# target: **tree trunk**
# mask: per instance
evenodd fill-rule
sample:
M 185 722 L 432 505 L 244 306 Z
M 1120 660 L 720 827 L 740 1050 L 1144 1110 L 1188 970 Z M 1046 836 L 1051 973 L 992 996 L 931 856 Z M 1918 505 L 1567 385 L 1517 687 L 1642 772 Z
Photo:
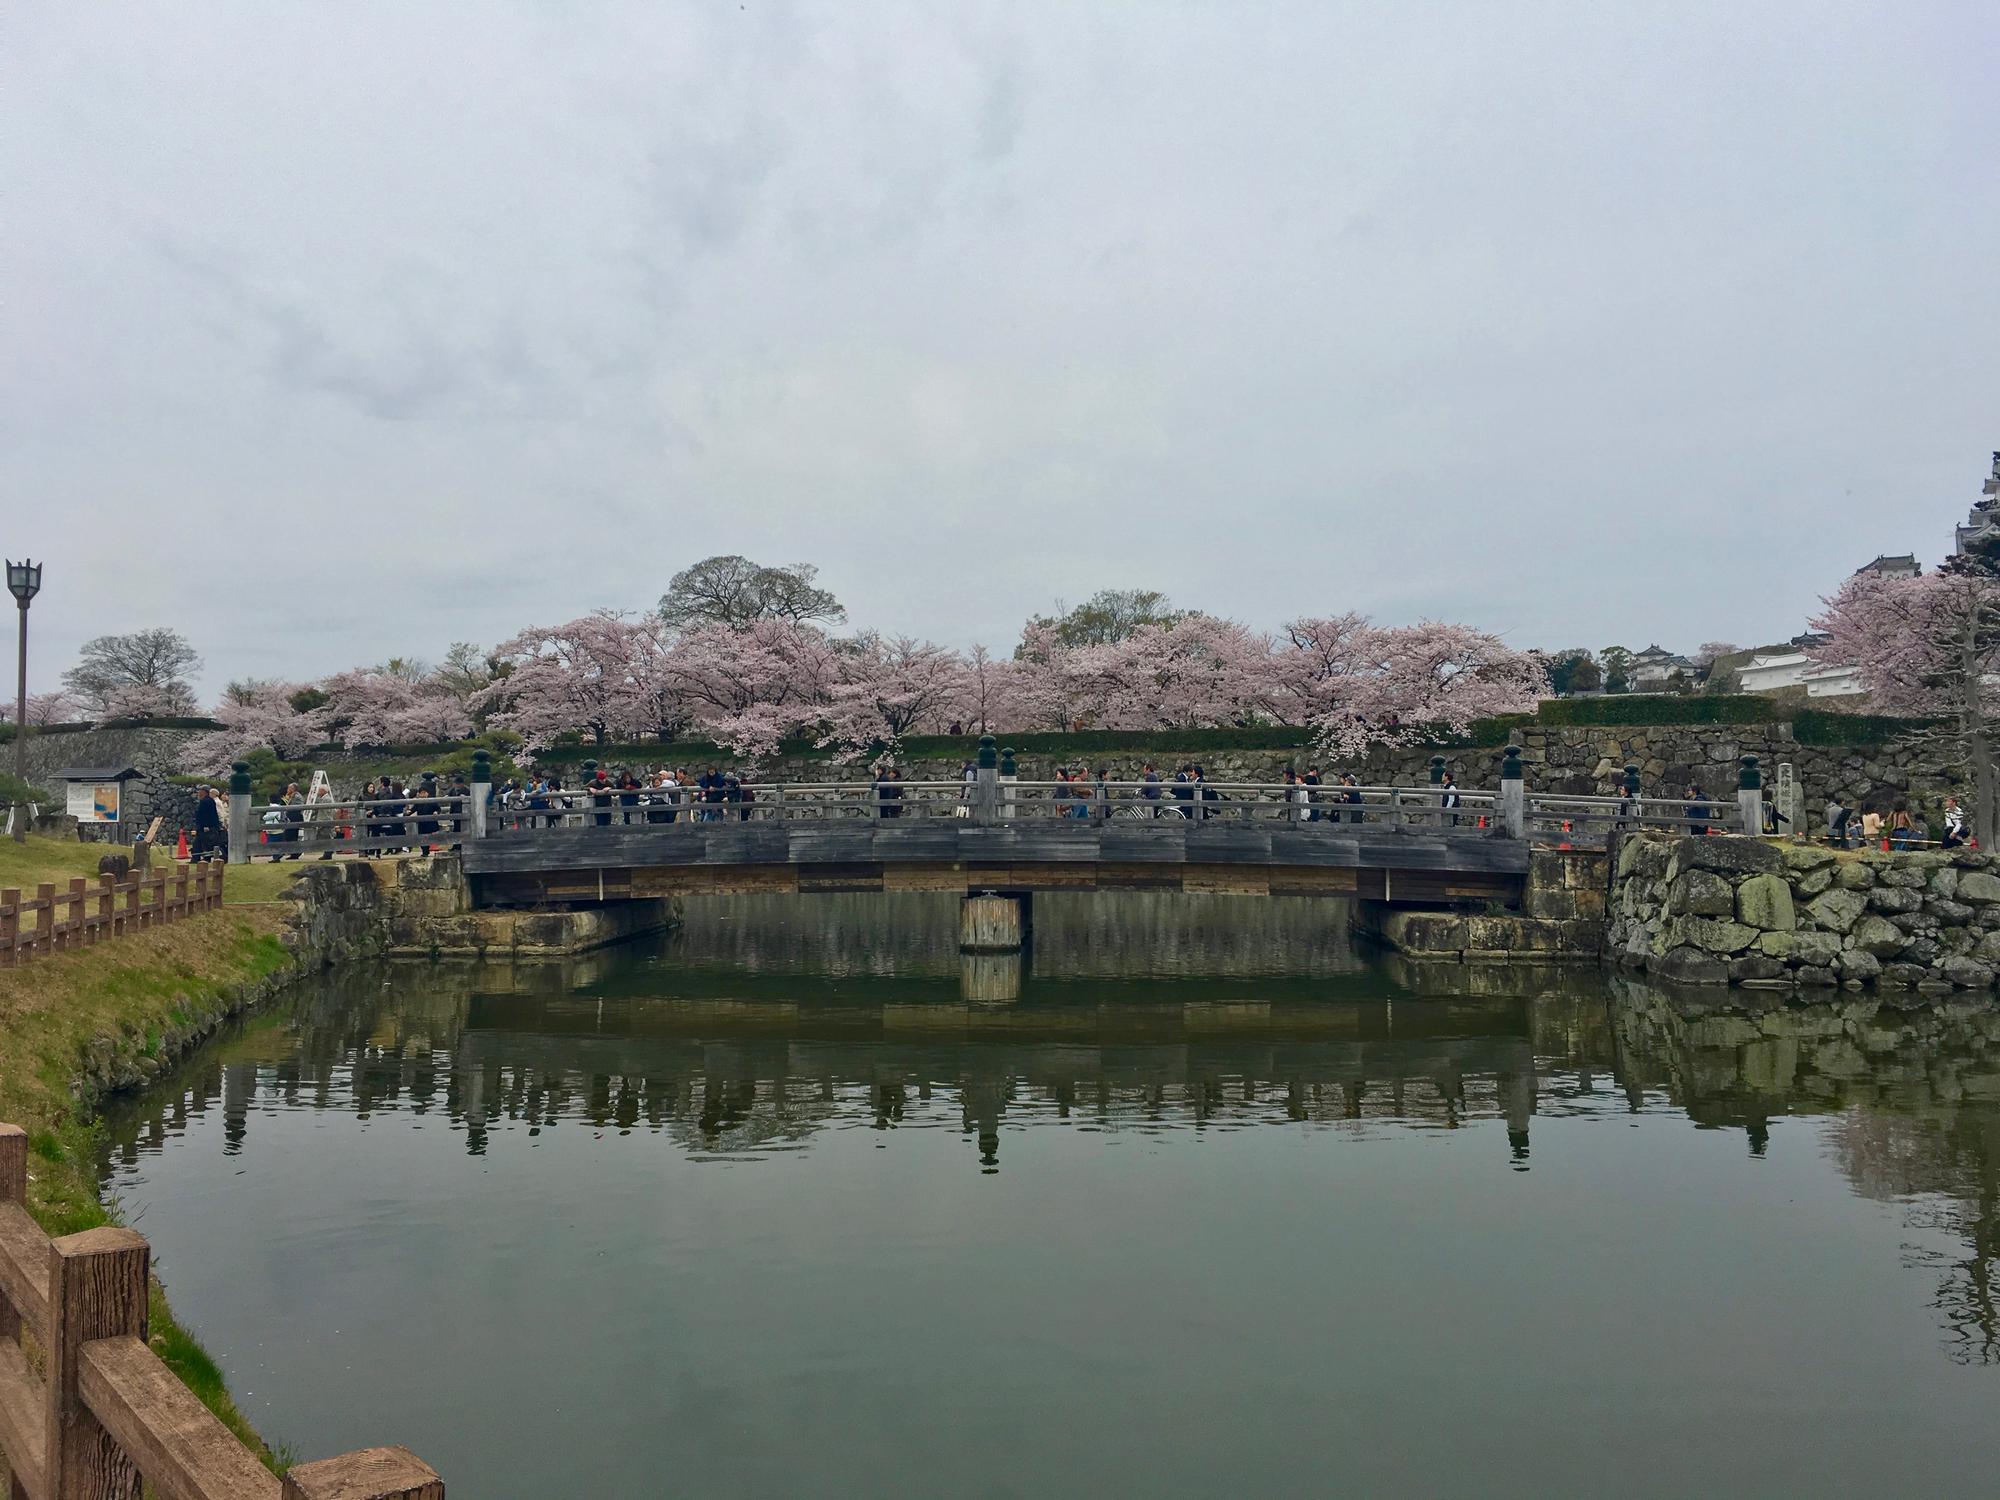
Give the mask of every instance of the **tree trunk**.
M 1972 762 L 1974 797 L 1971 822 L 1980 850 L 1990 852 L 2000 845 L 2000 807 L 1996 807 L 1994 766 L 1987 732 L 1984 724 L 1979 724 L 1966 735 L 1966 747 Z

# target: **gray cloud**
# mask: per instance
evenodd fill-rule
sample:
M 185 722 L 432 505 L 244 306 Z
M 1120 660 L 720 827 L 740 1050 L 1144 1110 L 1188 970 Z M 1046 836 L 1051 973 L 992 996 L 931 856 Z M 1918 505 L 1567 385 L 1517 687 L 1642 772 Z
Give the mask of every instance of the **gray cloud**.
M 0 367 L 0 478 L 7 550 L 48 556 L 35 670 L 49 684 L 87 635 L 169 621 L 193 634 L 212 675 L 306 675 L 609 605 L 646 606 L 680 565 L 713 551 L 815 561 L 862 625 L 1005 645 L 1025 613 L 1106 585 L 1148 585 L 1265 627 L 1303 611 L 1476 618 L 1526 645 L 1784 637 L 1849 568 L 1881 551 L 1942 552 L 1999 439 L 1996 102 L 1988 77 L 2000 13 L 1975 3 L 1519 5 L 745 5 L 262 6 L 221 0 L 205 7 L 30 7 L 10 19 L 5 364 Z

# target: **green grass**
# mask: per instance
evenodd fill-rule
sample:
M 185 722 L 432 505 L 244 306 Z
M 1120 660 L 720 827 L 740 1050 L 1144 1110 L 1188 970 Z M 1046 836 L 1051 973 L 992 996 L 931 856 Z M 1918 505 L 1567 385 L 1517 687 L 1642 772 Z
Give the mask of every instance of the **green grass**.
M 105 853 L 130 852 L 124 846 L 35 837 L 21 844 L 0 836 L 0 887 L 17 887 L 28 893 L 43 882 L 65 888 L 72 877 L 97 878 L 99 860 Z M 224 906 L 252 903 L 259 904 L 277 901 L 300 870 L 300 864 L 268 862 L 229 867 L 224 880 Z M 160 860 L 170 863 L 171 849 L 156 854 L 156 869 Z
M 159 1056 L 168 1027 L 185 1024 L 199 1004 L 277 971 L 288 959 L 278 935 L 280 907 L 248 905 L 36 960 L 0 974 L 0 1119 L 19 1124 L 29 1133 L 29 1210 L 47 1233 L 58 1237 L 117 1221 L 118 1205 L 99 1198 L 100 1126 L 77 1102 L 71 1087 L 92 1044 L 107 1037 L 144 1056 Z M 234 1406 L 216 1363 L 176 1319 L 157 1283 L 151 1296 L 151 1346 L 217 1417 L 277 1472 L 287 1456 L 273 1453 Z M 10 844 L 0 847 L 0 870 L 11 885 L 26 871 L 49 870 L 47 848 L 29 844 L 25 855 Z

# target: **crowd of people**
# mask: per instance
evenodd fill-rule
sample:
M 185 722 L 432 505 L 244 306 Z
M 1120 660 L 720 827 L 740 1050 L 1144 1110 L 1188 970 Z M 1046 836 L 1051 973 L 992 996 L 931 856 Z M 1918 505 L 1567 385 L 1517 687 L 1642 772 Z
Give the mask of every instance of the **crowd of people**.
M 1966 846 L 1971 836 L 1965 812 L 1956 796 L 1944 796 L 1935 825 L 1923 809 L 1900 797 L 1887 803 L 1863 801 L 1852 807 L 1836 796 L 1829 799 L 1824 811 L 1828 841 L 1838 847 L 1873 847 L 1885 845 L 1892 851 L 1934 846 L 1947 850 Z
M 572 813 L 581 812 L 595 825 L 644 823 L 669 824 L 678 821 L 720 821 L 726 818 L 748 819 L 757 796 L 754 785 L 711 764 L 697 776 L 687 768 L 657 767 L 643 773 L 627 768 L 614 775 L 602 765 L 575 785 L 566 787 L 559 773 L 510 778 L 494 795 L 501 826 L 516 829 L 561 825 Z
M 595 826 L 748 820 L 755 815 L 760 783 L 710 763 L 698 773 L 686 767 L 593 768 L 570 785 L 554 770 L 509 778 L 490 793 L 493 827 L 518 830 L 580 822 Z M 330 843 L 362 834 L 377 852 L 433 851 L 457 846 L 469 816 L 470 787 L 462 772 L 442 777 L 427 772 L 413 781 L 390 775 L 370 779 L 353 799 L 337 798 L 322 774 L 305 791 L 292 782 L 264 809 L 255 836 L 272 859 L 299 859 L 316 846 L 331 859 Z M 1168 772 L 1147 762 L 1116 777 L 1108 765 L 1063 767 L 1052 771 L 1046 794 L 1064 818 L 1209 818 L 1226 797 L 1199 762 L 1183 762 Z M 1905 797 L 1851 806 L 1835 795 L 1825 804 L 1825 836 L 1834 846 L 1903 849 L 1964 847 L 1971 834 L 1958 798 L 1945 796 L 1935 821 Z M 1283 799 L 1298 804 L 1300 821 L 1362 822 L 1366 815 L 1362 785 L 1352 771 L 1329 776 L 1313 764 L 1281 771 Z M 215 787 L 199 787 L 191 851 L 195 859 L 224 857 L 228 840 L 227 802 Z M 888 763 L 876 769 L 869 784 L 881 819 L 904 817 L 906 790 L 903 768 Z M 1718 809 L 1696 781 L 1679 788 L 1678 799 L 1690 833 L 1721 831 Z M 1454 774 L 1446 769 L 1441 782 L 1410 790 L 1429 792 L 1455 823 L 1463 803 Z M 970 760 L 962 764 L 956 814 L 971 816 L 978 770 Z M 1794 833 L 1774 799 L 1765 799 L 1765 835 Z M 1649 801 L 1618 786 L 1611 793 L 1636 815 Z

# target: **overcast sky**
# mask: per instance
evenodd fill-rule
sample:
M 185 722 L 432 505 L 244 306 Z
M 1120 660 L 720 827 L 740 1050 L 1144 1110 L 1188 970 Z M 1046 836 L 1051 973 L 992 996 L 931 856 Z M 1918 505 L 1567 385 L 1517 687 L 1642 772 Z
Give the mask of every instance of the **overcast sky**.
M 1944 553 L 2000 438 L 2000 5 L 1912 0 L 1114 4 L 444 3 L 20 3 L 0 17 L 0 544 L 47 560 L 32 676 L 50 687 L 86 636 L 162 623 L 182 627 L 206 655 L 205 692 L 240 674 L 297 678 L 609 607 L 649 608 L 678 567 L 718 551 L 817 564 L 858 625 L 1011 649 L 1024 615 L 1108 586 L 1145 586 L 1268 629 L 1301 612 L 1470 620 L 1524 647 L 1783 639 L 1851 568 L 1881 552 Z

